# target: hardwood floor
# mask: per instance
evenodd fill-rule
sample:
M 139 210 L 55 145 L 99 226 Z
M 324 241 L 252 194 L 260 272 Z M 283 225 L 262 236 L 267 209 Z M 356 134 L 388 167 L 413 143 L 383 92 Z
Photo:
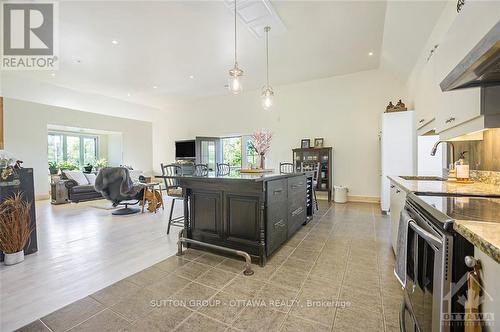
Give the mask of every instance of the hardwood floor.
M 135 273 L 163 260 L 175 253 L 178 228 L 174 226 L 168 237 L 166 233 L 170 199 L 166 198 L 164 212 L 160 209 L 157 214 L 148 213 L 125 216 L 113 216 L 108 208 L 111 204 L 104 200 L 54 206 L 47 201 L 36 201 L 38 242 L 39 248 L 38 253 L 27 256 L 25 262 L 14 266 L 0 265 L 0 331 L 9 331 L 20 327 L 36 319 Z M 182 204 L 177 203 L 174 216 L 182 213 Z

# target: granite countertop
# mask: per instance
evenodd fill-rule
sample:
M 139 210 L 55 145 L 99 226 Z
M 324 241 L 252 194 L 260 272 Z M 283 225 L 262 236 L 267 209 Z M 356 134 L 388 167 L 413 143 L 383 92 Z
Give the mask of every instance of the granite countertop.
M 492 197 L 500 197 L 500 186 L 478 182 L 467 184 L 458 183 L 452 180 L 446 181 L 412 180 L 407 180 L 397 176 L 389 176 L 388 178 L 407 192 L 424 195 L 443 196 L 450 195 Z M 498 222 L 455 219 L 453 226 L 454 230 L 465 238 L 470 242 L 497 262 L 500 263 L 500 219 Z
M 454 226 L 454 230 L 460 234 L 475 246 L 492 258 L 498 263 L 500 263 L 500 223 L 484 222 L 465 220 L 455 220 Z
M 496 185 L 479 182 L 469 183 L 471 184 L 458 183 L 454 180 L 442 181 L 416 180 L 406 180 L 398 176 L 388 176 L 389 179 L 400 185 L 402 189 L 408 192 L 413 192 L 417 194 L 430 194 L 435 195 L 444 194 L 476 196 L 500 197 L 500 186 Z

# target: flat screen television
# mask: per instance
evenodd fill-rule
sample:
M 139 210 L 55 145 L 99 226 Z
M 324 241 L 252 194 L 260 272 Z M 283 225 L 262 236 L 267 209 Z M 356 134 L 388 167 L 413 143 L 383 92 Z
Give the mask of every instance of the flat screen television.
M 195 140 L 190 140 L 188 141 L 179 141 L 175 142 L 175 149 L 176 159 L 193 159 L 196 157 L 195 148 Z

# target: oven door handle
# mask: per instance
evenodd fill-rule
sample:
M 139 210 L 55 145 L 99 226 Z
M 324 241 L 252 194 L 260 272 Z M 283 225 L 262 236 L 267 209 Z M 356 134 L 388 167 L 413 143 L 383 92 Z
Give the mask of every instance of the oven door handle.
M 409 226 L 419 235 L 428 242 L 432 244 L 436 247 L 438 248 L 442 248 L 442 240 L 438 238 L 424 229 L 418 225 L 413 221 L 409 221 Z

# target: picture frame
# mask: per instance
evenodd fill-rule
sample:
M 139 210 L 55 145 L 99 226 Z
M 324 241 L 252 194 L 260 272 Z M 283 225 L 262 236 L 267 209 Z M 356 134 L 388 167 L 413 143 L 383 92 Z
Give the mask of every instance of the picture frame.
M 302 139 L 301 142 L 301 148 L 310 148 L 310 139 Z
M 315 138 L 314 143 L 314 147 L 317 148 L 323 148 L 324 144 L 324 138 Z

